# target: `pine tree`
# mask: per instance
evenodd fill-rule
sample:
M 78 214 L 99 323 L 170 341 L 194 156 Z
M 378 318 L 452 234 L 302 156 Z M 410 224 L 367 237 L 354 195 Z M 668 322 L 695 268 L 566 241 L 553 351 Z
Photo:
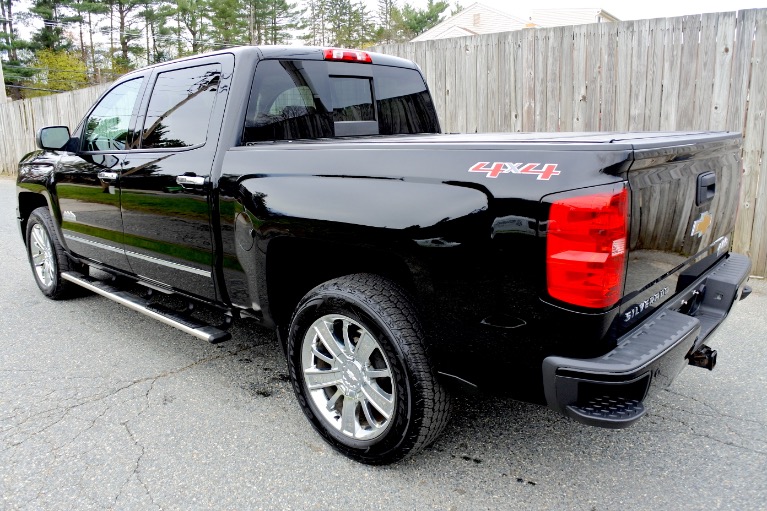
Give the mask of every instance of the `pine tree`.
M 376 36 L 377 42 L 385 43 L 389 43 L 396 40 L 396 33 L 395 18 L 397 9 L 396 0 L 378 0 L 378 16 L 379 28 Z
M 292 32 L 298 28 L 300 19 L 301 13 L 297 8 L 297 4 L 291 4 L 284 0 L 268 0 L 266 31 L 266 36 L 264 40 L 265 44 L 287 44 L 292 38 Z
M 328 0 L 307 0 L 305 3 L 305 30 L 302 39 L 306 44 L 316 46 L 323 46 L 327 44 L 326 37 L 327 36 L 326 29 L 328 9 Z
M 246 6 L 238 0 L 216 0 L 210 2 L 209 10 L 210 14 L 210 44 L 214 49 L 218 49 L 243 44 L 247 44 L 249 38 L 247 30 L 247 17 L 244 12 Z
M 35 0 L 34 4 L 29 8 L 29 12 L 33 15 L 42 19 L 43 25 L 39 30 L 33 33 L 32 38 L 32 44 L 34 48 L 46 49 L 55 51 L 68 50 L 72 47 L 72 42 L 64 36 L 64 31 L 67 26 L 77 21 L 76 17 L 68 16 L 63 2 L 55 0 Z

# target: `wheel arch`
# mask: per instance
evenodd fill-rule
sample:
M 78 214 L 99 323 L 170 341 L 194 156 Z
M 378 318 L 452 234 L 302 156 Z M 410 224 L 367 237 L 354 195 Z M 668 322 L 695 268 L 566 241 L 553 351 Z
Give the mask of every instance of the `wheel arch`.
M 53 216 L 48 198 L 44 194 L 27 191 L 22 191 L 18 193 L 18 211 L 21 235 L 26 246 L 26 231 L 28 219 L 33 211 L 41 207 L 47 207 Z

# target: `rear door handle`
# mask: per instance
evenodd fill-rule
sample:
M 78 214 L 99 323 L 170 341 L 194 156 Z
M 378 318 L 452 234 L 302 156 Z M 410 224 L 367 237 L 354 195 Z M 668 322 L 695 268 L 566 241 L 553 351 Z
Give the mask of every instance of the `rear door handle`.
M 176 180 L 177 184 L 184 186 L 200 186 L 204 185 L 205 181 L 205 177 L 181 175 L 182 176 L 177 176 Z
M 112 181 L 117 179 L 118 177 L 118 173 L 116 172 L 109 172 L 103 171 L 98 173 L 98 178 L 105 181 Z

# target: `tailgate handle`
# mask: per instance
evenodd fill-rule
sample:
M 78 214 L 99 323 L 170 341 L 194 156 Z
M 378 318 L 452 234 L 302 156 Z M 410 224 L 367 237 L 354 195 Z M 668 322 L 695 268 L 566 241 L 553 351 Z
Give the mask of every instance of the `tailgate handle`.
M 713 199 L 716 191 L 716 176 L 715 172 L 708 172 L 698 176 L 697 181 L 697 186 L 696 205 L 700 206 L 709 202 Z

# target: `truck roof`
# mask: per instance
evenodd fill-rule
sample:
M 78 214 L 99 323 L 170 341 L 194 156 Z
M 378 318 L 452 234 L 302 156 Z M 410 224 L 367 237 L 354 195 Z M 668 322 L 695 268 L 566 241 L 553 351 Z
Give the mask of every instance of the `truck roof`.
M 221 54 L 230 54 L 238 58 L 251 58 L 259 60 L 272 59 L 287 59 L 324 60 L 323 51 L 332 47 L 274 45 L 264 45 L 260 46 L 237 46 L 154 64 L 129 72 L 126 76 L 144 70 L 173 63 L 193 60 L 198 58 Z M 365 51 L 371 56 L 373 65 L 380 65 L 400 67 L 414 69 L 418 69 L 417 65 L 410 60 L 380 53 Z

